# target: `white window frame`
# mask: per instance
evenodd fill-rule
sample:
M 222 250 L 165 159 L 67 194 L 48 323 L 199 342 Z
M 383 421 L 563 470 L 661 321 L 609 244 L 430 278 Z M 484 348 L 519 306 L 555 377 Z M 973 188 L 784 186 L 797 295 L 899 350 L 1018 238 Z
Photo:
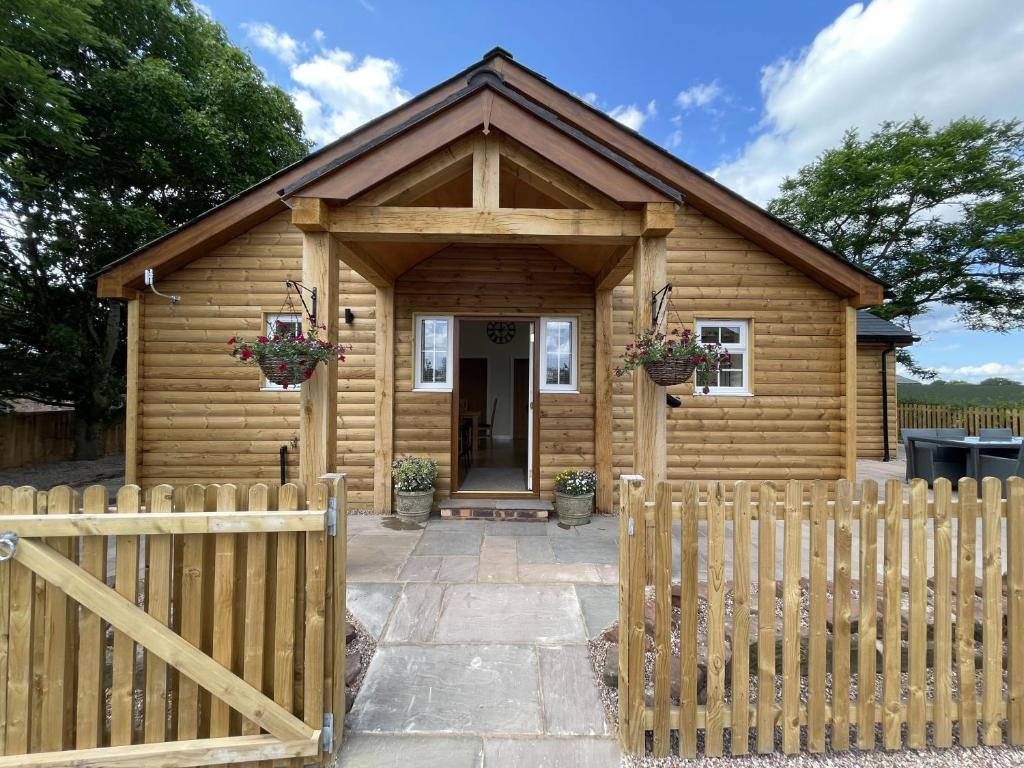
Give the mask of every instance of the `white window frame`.
M 442 391 L 449 392 L 453 391 L 454 347 L 455 324 L 453 315 L 414 314 L 413 318 L 414 352 L 415 360 L 414 391 Z M 420 330 L 422 322 L 428 320 L 445 321 L 448 327 L 447 340 L 447 355 L 446 378 L 445 382 L 423 382 L 422 377 L 422 346 L 423 336 Z
M 265 324 L 264 327 L 264 333 L 268 336 L 272 336 L 277 322 L 298 322 L 300 329 L 302 328 L 302 315 L 299 313 L 268 313 L 264 315 Z M 300 392 L 302 388 L 297 386 L 291 387 L 286 390 L 283 385 L 269 381 L 261 372 L 261 391 L 268 391 Z
M 579 347 L 578 336 L 578 318 L 574 316 L 545 316 L 540 319 L 540 343 L 539 352 L 540 380 L 539 389 L 543 392 L 567 392 L 574 393 L 578 392 Z M 549 322 L 570 322 L 571 330 L 570 363 L 570 382 L 566 384 L 546 384 L 547 358 L 546 339 Z
M 715 386 L 709 387 L 708 396 L 752 396 L 750 389 L 751 364 L 750 345 L 750 321 L 746 319 L 708 318 L 696 320 L 695 331 L 697 341 L 701 339 L 701 331 L 706 326 L 717 327 L 727 325 L 738 325 L 740 329 L 740 343 L 721 344 L 723 348 L 731 354 L 735 353 L 742 354 L 744 362 L 742 370 L 743 379 L 742 386 Z M 703 395 L 702 389 L 695 376 L 694 394 L 698 396 Z

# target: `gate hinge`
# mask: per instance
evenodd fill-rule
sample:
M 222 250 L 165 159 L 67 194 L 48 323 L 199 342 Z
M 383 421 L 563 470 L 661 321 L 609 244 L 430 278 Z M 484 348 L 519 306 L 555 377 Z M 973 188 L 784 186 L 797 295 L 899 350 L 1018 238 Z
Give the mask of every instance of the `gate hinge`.
M 9 560 L 14 556 L 18 541 L 18 536 L 13 532 L 5 532 L 0 535 L 0 563 Z
M 325 713 L 323 719 L 323 725 L 321 733 L 322 739 L 322 751 L 326 754 L 332 753 L 333 749 L 333 741 L 334 719 L 333 713 Z
M 337 536 L 337 526 L 338 506 L 336 497 L 329 497 L 326 513 L 326 531 L 329 536 Z

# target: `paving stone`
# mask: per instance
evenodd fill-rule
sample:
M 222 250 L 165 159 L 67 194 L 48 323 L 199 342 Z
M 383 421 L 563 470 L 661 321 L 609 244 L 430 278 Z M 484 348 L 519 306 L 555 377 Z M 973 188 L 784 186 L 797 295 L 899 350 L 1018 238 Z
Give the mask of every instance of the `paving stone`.
M 483 537 L 483 529 L 470 529 L 468 523 L 445 526 L 429 527 L 421 536 L 413 552 L 417 555 L 478 555 L 480 550 Z
M 448 594 L 435 636 L 437 642 L 469 642 L 564 643 L 585 641 L 585 632 L 577 598 L 572 586 L 562 585 L 543 586 L 504 584 L 457 584 L 448 588 Z
M 576 589 L 588 636 L 594 638 L 618 619 L 618 588 L 613 586 L 577 585 Z
M 520 582 L 549 583 L 557 582 L 564 583 L 575 583 L 596 584 L 601 582 L 601 577 L 595 565 L 587 563 L 573 563 L 569 564 L 549 563 L 520 563 L 518 569 Z
M 410 556 L 398 577 L 400 581 L 434 581 L 442 562 L 443 557 L 439 555 L 429 556 Z
M 484 765 L 488 768 L 509 768 L 522 766 L 532 768 L 578 768 L 582 766 L 589 768 L 618 768 L 621 761 L 621 753 L 614 739 L 588 737 L 590 738 L 529 740 L 484 739 Z
M 382 645 L 377 648 L 345 727 L 354 731 L 398 732 L 435 732 L 440 731 L 489 732 L 509 734 L 538 734 L 543 730 L 536 651 L 530 647 L 501 645 Z
M 349 583 L 346 588 L 346 607 L 364 626 L 374 639 L 379 639 L 402 588 L 400 584 L 388 583 Z
M 518 576 L 517 565 L 518 561 L 517 552 L 517 538 L 510 536 L 486 536 L 482 545 L 477 576 L 478 581 L 484 583 L 508 583 L 515 582 Z
M 516 521 L 494 521 L 486 525 L 485 535 L 488 537 L 493 536 L 514 536 L 547 537 L 548 524 L 544 523 Z
M 548 537 L 523 537 L 518 540 L 518 558 L 520 563 L 555 563 L 555 555 Z
M 480 768 L 483 764 L 483 743 L 480 738 L 469 736 L 450 736 L 392 735 L 361 733 L 346 734 L 341 751 L 339 764 L 349 768 L 431 768 Z
M 386 643 L 419 642 L 430 642 L 440 614 L 444 589 L 444 585 L 439 584 L 414 582 L 406 584 L 396 603 L 393 613 L 382 641 Z
M 603 707 L 598 694 L 596 681 L 591 668 L 586 646 L 582 645 L 538 646 L 541 675 L 541 685 L 546 731 L 551 734 L 600 736 L 608 734 Z
M 395 532 L 382 535 L 361 534 L 349 539 L 347 549 L 346 573 L 348 581 L 395 581 L 418 540 L 418 536 L 409 536 L 402 532 Z
M 443 557 L 441 566 L 436 576 L 437 582 L 475 582 L 480 558 L 476 556 L 462 555 L 451 555 Z
M 555 557 L 556 562 L 565 564 L 580 563 L 595 563 L 618 564 L 619 552 L 618 544 L 615 538 L 605 535 L 587 535 L 591 532 L 583 530 L 580 535 L 572 536 L 549 537 Z

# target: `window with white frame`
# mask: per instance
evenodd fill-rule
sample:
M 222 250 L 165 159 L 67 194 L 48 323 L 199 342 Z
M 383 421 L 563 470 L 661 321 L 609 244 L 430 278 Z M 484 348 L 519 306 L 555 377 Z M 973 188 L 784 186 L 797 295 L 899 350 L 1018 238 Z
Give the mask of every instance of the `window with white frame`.
M 575 318 L 561 317 L 541 318 L 541 336 L 540 340 L 541 358 L 541 371 L 540 390 L 545 391 L 577 391 L 578 339 L 577 322 Z
M 695 393 L 700 394 L 703 387 L 707 386 L 710 390 L 709 394 L 727 395 L 734 394 L 744 395 L 750 394 L 749 381 L 749 322 L 745 320 L 728 320 L 711 319 L 697 321 L 696 334 L 699 341 L 705 344 L 719 343 L 729 354 L 729 359 L 719 371 L 708 374 L 698 373 Z
M 451 365 L 453 353 L 453 318 L 449 316 L 439 316 L 417 315 L 415 319 L 415 327 L 414 332 L 416 345 L 415 388 L 420 389 L 451 391 L 452 387 Z
M 269 337 L 276 335 L 294 335 L 302 331 L 302 318 L 300 314 L 292 313 L 265 314 L 265 334 Z M 269 381 L 264 378 L 262 382 L 262 388 L 266 390 L 284 390 L 283 386 Z M 286 391 L 300 391 L 297 386 Z

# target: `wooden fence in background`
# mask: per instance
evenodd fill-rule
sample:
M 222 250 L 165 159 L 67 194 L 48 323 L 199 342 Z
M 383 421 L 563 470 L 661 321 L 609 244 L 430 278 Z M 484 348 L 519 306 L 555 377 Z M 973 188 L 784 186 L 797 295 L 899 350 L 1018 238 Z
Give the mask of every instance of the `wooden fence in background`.
M 672 503 L 672 487 L 659 482 L 653 503 L 645 502 L 644 479 L 634 476 L 622 478 L 620 583 L 619 710 L 621 743 L 628 753 L 667 756 L 676 731 L 680 756 L 695 757 L 701 730 L 707 756 L 761 752 L 824 752 L 828 735 L 832 750 L 877 749 L 875 724 L 880 725 L 882 749 L 925 748 L 930 723 L 934 748 L 951 747 L 954 721 L 959 724 L 959 744 L 970 746 L 981 740 L 988 745 L 1002 744 L 1004 722 L 1010 744 L 1024 744 L 1024 479 L 1011 478 L 1004 501 L 998 479 L 985 478 L 980 500 L 974 479 L 961 479 L 957 502 L 946 479 L 937 481 L 931 501 L 924 480 L 911 481 L 907 502 L 901 481 L 889 481 L 881 503 L 876 482 L 865 481 L 855 502 L 852 483 L 789 482 L 781 492 L 771 482 L 761 485 L 712 483 L 702 501 L 695 481 L 681 484 L 682 503 Z M 653 675 L 645 673 L 647 636 L 653 616 Z M 674 562 L 680 565 L 679 607 L 674 609 L 671 582 Z M 646 583 L 646 559 L 654 559 L 653 606 Z M 699 695 L 699 662 L 706 658 L 703 704 Z M 672 672 L 673 641 L 678 642 L 678 680 Z M 647 552 L 648 529 L 654 529 L 654 552 Z M 682 529 L 678 546 L 673 544 L 673 522 Z M 1007 527 L 1007 550 L 1001 551 L 1002 525 Z M 781 557 L 777 560 L 777 536 L 781 536 Z
M 980 428 L 1010 428 L 1016 436 L 1024 434 L 1024 408 L 985 407 L 904 403 L 898 403 L 899 428 L 963 428 L 971 435 L 977 435 Z
M 104 486 L 89 487 L 80 498 L 67 485 L 42 492 L 30 487 L 0 487 L 0 724 L 0 766 L 160 765 L 193 766 L 262 761 L 259 766 L 333 764 L 344 718 L 345 476 L 329 474 L 306 495 L 300 486 L 156 486 L 144 497 L 137 485 L 121 487 L 111 508 Z
M 73 435 L 75 417 L 72 411 L 44 411 L 24 413 L 10 413 L 0 415 L 0 469 L 68 460 L 72 456 L 74 444 Z M 123 421 L 107 426 L 104 437 L 104 453 L 108 455 L 123 454 L 125 449 L 125 425 Z

